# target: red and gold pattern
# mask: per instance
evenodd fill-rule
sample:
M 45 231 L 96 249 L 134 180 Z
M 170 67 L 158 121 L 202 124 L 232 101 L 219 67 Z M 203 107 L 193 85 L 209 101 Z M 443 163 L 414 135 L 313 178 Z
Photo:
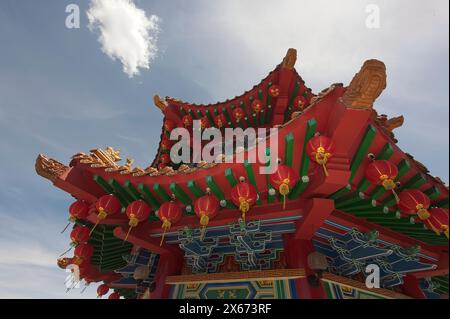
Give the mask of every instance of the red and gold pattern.
M 270 183 L 274 188 L 278 190 L 283 197 L 283 209 L 285 209 L 286 197 L 297 183 L 299 179 L 298 175 L 295 172 L 292 168 L 287 165 L 279 164 L 276 172 L 270 175 Z
M 247 182 L 240 182 L 233 187 L 231 191 L 231 198 L 233 203 L 238 206 L 242 214 L 242 218 L 245 223 L 245 217 L 249 210 L 255 203 L 257 199 L 257 192 L 255 187 L 251 184 Z
M 270 85 L 269 91 L 269 95 L 272 97 L 278 97 L 280 93 L 280 87 L 277 85 L 272 85 L 271 87 Z
M 136 200 L 129 204 L 126 210 L 127 217 L 129 218 L 129 229 L 125 238 L 125 242 L 126 241 L 131 231 L 134 227 L 138 226 L 139 222 L 143 222 L 144 221 L 149 217 L 151 210 L 151 208 L 142 200 Z
M 214 119 L 216 127 L 221 128 L 226 125 L 227 122 L 224 114 L 218 114 Z
M 335 146 L 333 141 L 329 138 L 325 136 L 315 136 L 308 141 L 307 148 L 307 152 L 311 160 L 322 166 L 324 171 L 325 175 L 328 176 L 328 172 L 326 166 L 326 165 L 329 160 L 333 155 Z
M 408 189 L 403 191 L 398 195 L 399 199 L 398 207 L 400 210 L 402 212 L 409 215 L 418 215 L 419 219 L 423 221 L 429 218 L 430 216 L 428 209 L 430 205 L 430 200 L 426 194 L 419 190 L 413 189 Z
M 187 128 L 192 126 L 193 122 L 192 116 L 190 115 L 184 115 L 182 118 L 182 122 L 184 127 Z
M 256 99 L 252 102 L 251 106 L 254 112 L 258 114 L 262 111 L 263 111 L 265 107 L 262 101 L 258 99 Z
M 195 200 L 194 206 L 194 210 L 197 216 L 200 218 L 201 232 L 200 238 L 203 240 L 205 234 L 206 228 L 210 220 L 214 218 L 217 214 L 219 210 L 219 205 L 220 207 L 219 201 L 214 195 L 208 194 Z
M 169 230 L 172 225 L 176 223 L 181 219 L 182 215 L 182 211 L 181 207 L 179 203 L 175 201 L 168 201 L 170 202 L 166 202 L 161 205 L 158 211 L 158 218 L 163 222 L 162 227 L 163 231 L 164 231 L 161 239 L 160 246 L 161 246 L 164 241 L 165 233 Z
M 448 240 L 449 236 L 449 210 L 444 208 L 431 208 L 429 211 L 430 215 L 424 222 L 425 226 L 429 229 L 433 231 L 438 235 L 440 235 L 444 233 Z
M 296 96 L 294 100 L 293 107 L 294 105 L 294 110 L 296 110 L 303 111 L 307 104 L 307 100 L 304 96 L 300 95 L 301 96 Z
M 245 114 L 243 110 L 239 107 L 237 107 L 232 111 L 232 115 L 235 122 L 238 123 L 244 118 Z
M 385 160 L 375 160 L 370 163 L 367 167 L 365 171 L 365 177 L 374 184 L 383 186 L 385 190 L 392 191 L 393 194 L 398 204 L 399 198 L 395 191 L 396 185 L 395 180 L 398 174 L 398 169 L 394 164 L 389 161 Z

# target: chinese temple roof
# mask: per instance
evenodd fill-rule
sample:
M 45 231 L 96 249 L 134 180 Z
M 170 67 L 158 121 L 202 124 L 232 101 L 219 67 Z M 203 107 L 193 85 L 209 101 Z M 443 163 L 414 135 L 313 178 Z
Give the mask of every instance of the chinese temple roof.
M 102 271 L 113 271 L 122 275 L 111 284 L 119 289 L 136 285 L 129 273 L 155 254 L 165 254 L 176 247 L 182 250 L 190 274 L 219 271 L 227 267 L 249 270 L 283 267 L 284 235 L 312 240 L 317 250 L 323 252 L 331 262 L 333 273 L 348 277 L 361 273 L 363 266 L 374 260 L 383 265 L 383 287 L 390 288 L 402 284 L 404 276 L 411 273 L 428 274 L 422 284 L 431 297 L 436 291 L 445 292 L 440 278 L 448 275 L 448 239 L 442 234 L 424 226 L 424 221 L 416 215 L 406 214 L 399 205 L 396 193 L 370 180 L 367 175 L 368 166 L 375 161 L 387 161 L 397 168 L 394 187 L 397 194 L 407 190 L 419 190 L 430 200 L 430 208 L 448 209 L 449 190 L 439 177 L 433 177 L 425 166 L 397 146 L 393 130 L 403 125 L 403 116 L 390 118 L 375 111 L 374 102 L 386 86 L 386 67 L 378 60 L 367 60 L 348 86 L 337 83 L 314 95 L 295 70 L 296 51 L 290 48 L 282 63 L 257 85 L 238 97 L 214 104 L 200 105 L 155 96 L 154 101 L 165 117 L 156 159 L 146 168 L 133 167 L 133 159 L 126 159 L 122 165 L 120 153 L 111 147 L 75 154 L 68 166 L 40 154 L 36 161 L 36 172 L 76 198 L 87 202 L 91 206 L 85 224 L 100 224 L 92 240 L 97 249 L 92 261 Z M 276 191 L 266 175 L 258 173 L 265 164 L 248 162 L 240 163 L 222 161 L 192 165 L 173 166 L 169 163 L 161 163 L 161 155 L 167 152 L 166 139 L 172 129 L 185 126 L 185 119 L 202 119 L 215 127 L 278 127 L 279 157 L 300 176 L 284 200 Z M 152 209 L 151 216 L 127 236 L 128 217 L 124 213 L 98 221 L 95 204 L 104 194 L 115 194 L 124 209 L 137 200 L 144 200 Z M 257 195 L 254 208 L 248 215 L 245 230 L 237 221 L 240 215 L 239 208 L 231 201 L 230 192 L 243 178 L 256 189 Z M 194 202 L 207 193 L 212 193 L 221 203 L 220 212 L 209 224 L 203 239 L 199 227 L 199 220 L 193 211 Z M 308 155 L 307 142 L 318 136 L 327 136 L 334 140 L 336 149 L 326 165 L 327 173 Z M 163 234 L 160 219 L 156 213 L 163 204 L 175 198 L 182 208 L 183 218 Z M 229 266 L 228 254 L 236 255 L 235 265 Z M 167 247 L 159 245 L 159 239 L 165 236 Z M 243 149 L 246 156 L 255 150 Z M 121 245 L 125 239 L 134 245 Z M 151 272 L 144 281 L 154 277 Z M 124 255 L 133 256 L 127 262 Z

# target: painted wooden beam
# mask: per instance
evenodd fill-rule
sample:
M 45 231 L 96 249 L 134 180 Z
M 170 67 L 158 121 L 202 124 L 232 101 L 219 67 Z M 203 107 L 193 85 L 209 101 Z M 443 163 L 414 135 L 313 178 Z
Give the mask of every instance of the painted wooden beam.
M 306 240 L 310 240 L 314 235 L 318 229 L 322 226 L 324 222 L 330 215 L 334 209 L 334 201 L 329 199 L 319 198 L 313 198 L 306 202 L 306 206 L 304 208 L 303 217 L 297 222 L 296 227 L 296 231 L 294 237 L 296 239 Z

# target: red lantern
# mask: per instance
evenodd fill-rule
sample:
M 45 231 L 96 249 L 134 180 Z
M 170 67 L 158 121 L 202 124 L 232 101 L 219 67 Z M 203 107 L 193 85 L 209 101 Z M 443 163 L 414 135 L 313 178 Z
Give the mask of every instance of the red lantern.
M 219 200 L 213 195 L 208 194 L 195 200 L 194 206 L 194 210 L 197 216 L 200 218 L 201 232 L 200 238 L 203 240 L 205 233 L 206 228 L 210 220 L 216 216 L 219 209 Z
M 169 201 L 171 202 L 166 202 L 161 205 L 158 211 L 158 218 L 163 222 L 162 226 L 163 232 L 164 230 L 163 235 L 161 239 L 160 246 L 161 246 L 164 240 L 165 233 L 169 230 L 172 224 L 176 223 L 181 219 L 182 215 L 182 211 L 181 207 L 178 203 L 174 201 Z
M 171 162 L 170 155 L 169 153 L 162 153 L 160 156 L 160 162 L 164 164 L 167 164 Z
M 105 295 L 109 292 L 109 286 L 106 284 L 102 284 L 97 287 L 97 294 L 98 298 L 100 298 Z
M 165 137 L 164 137 L 161 142 L 161 149 L 167 151 L 168 149 L 169 151 L 172 145 L 172 141 L 169 138 Z
M 398 207 L 400 211 L 406 214 L 415 215 L 416 213 L 421 220 L 425 220 L 429 218 L 431 214 L 427 211 L 430 205 L 430 199 L 424 193 L 419 190 L 412 189 L 408 189 L 403 191 L 398 195 L 399 199 Z
M 89 207 L 88 203 L 82 200 L 77 200 L 77 201 L 71 204 L 69 208 L 69 223 L 65 226 L 61 232 L 63 234 L 70 224 L 70 223 L 74 222 L 78 219 L 85 219 L 88 217 L 89 213 Z
M 193 122 L 192 116 L 190 115 L 184 115 L 182 118 L 182 122 L 184 127 L 187 128 L 192 126 Z
M 137 226 L 139 223 L 144 221 L 149 217 L 151 210 L 151 208 L 142 200 L 136 200 L 129 204 L 126 210 L 126 213 L 129 219 L 129 226 L 130 226 L 126 236 L 124 240 L 127 241 L 127 239 L 130 233 L 132 228 Z
M 225 114 L 219 114 L 214 118 L 215 124 L 218 128 L 222 128 L 226 123 L 226 119 L 224 115 Z
M 434 231 L 436 234 L 440 235 L 440 234 L 444 233 L 448 240 L 449 236 L 449 211 L 448 209 L 440 208 L 433 208 L 429 211 L 430 215 L 429 218 L 427 218 L 424 222 L 425 226 L 429 229 Z
M 280 93 L 280 89 L 278 85 L 272 85 L 271 87 L 270 85 L 269 91 L 269 95 L 272 97 L 278 97 Z
M 90 230 L 88 227 L 82 226 L 75 226 L 70 235 L 71 240 L 75 246 L 79 245 L 80 244 L 87 243 L 90 237 Z
M 328 176 L 328 172 L 326 168 L 326 165 L 329 159 L 333 156 L 334 150 L 334 142 L 329 138 L 325 136 L 315 136 L 308 141 L 307 148 L 307 152 L 311 160 L 322 166 L 324 170 L 325 175 Z
M 258 99 L 256 99 L 252 102 L 251 106 L 254 112 L 258 114 L 260 112 L 264 109 L 264 105 L 262 101 Z
M 170 132 L 174 129 L 176 125 L 175 124 L 172 120 L 168 119 L 166 119 L 163 126 L 166 132 Z
M 231 193 L 231 198 L 234 204 L 238 206 L 242 214 L 242 218 L 245 223 L 245 215 L 255 203 L 257 198 L 257 193 L 256 188 L 252 185 L 244 181 L 237 184 L 232 188 Z
M 203 116 L 200 120 L 200 125 L 201 129 L 204 129 L 210 127 L 210 123 L 207 117 L 205 116 Z
M 99 198 L 96 203 L 95 205 L 98 212 L 97 217 L 97 221 L 93 228 L 91 230 L 91 235 L 94 230 L 100 221 L 105 219 L 109 215 L 113 215 L 119 213 L 121 210 L 121 204 L 119 200 L 115 195 L 109 194 L 110 195 L 105 195 Z
M 94 250 L 93 246 L 89 244 L 85 243 L 81 244 L 80 244 L 75 248 L 74 253 L 74 258 L 73 263 L 79 266 L 80 266 L 86 262 L 92 257 Z
M 279 192 L 283 197 L 283 209 L 285 209 L 286 197 L 292 189 L 298 182 L 299 178 L 295 172 L 292 168 L 286 165 L 279 164 L 276 172 L 270 175 L 270 183 L 276 190 L 277 188 Z
M 293 103 L 294 109 L 301 110 L 302 110 L 306 107 L 307 103 L 307 99 L 303 96 L 296 96 Z
M 380 185 L 384 187 L 384 189 L 392 191 L 395 198 L 397 202 L 399 201 L 398 196 L 395 191 L 396 185 L 395 180 L 398 174 L 398 170 L 396 166 L 390 162 L 386 160 L 375 160 L 370 163 L 367 167 L 365 171 L 365 176 L 368 180 L 377 185 Z
M 120 299 L 120 297 L 119 293 L 115 292 L 114 292 L 110 294 L 108 298 L 109 299 Z
M 239 107 L 233 109 L 232 114 L 233 118 L 237 124 L 238 123 L 239 123 L 242 118 L 244 118 L 245 115 L 243 110 Z
M 69 219 L 72 223 L 73 222 L 77 219 L 85 219 L 88 217 L 89 213 L 89 207 L 88 203 L 82 200 L 77 200 L 77 201 L 71 204 L 69 208 Z

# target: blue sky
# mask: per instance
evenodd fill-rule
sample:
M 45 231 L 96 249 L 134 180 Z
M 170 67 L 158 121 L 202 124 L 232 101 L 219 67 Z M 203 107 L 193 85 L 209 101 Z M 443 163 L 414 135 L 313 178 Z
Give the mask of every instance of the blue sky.
M 314 93 L 336 82 L 348 83 L 366 59 L 377 58 L 387 63 L 388 87 L 376 103 L 376 109 L 391 116 L 404 115 L 406 124 L 395 132 L 401 148 L 412 154 L 435 174 L 448 183 L 449 143 L 449 105 L 448 84 L 449 66 L 448 1 L 376 1 L 224 1 L 135 1 L 136 5 L 150 15 L 160 17 L 156 57 L 150 61 L 150 67 L 131 78 L 124 72 L 120 61 L 114 61 L 101 50 L 97 32 L 89 31 L 86 13 L 90 1 L 30 0 L 1 0 L 0 5 L 0 163 L 0 178 L 3 184 L 0 193 L 0 298 L 83 298 L 95 296 L 95 289 L 91 287 L 82 295 L 76 290 L 66 294 L 64 285 L 65 273 L 56 267 L 55 259 L 68 245 L 68 234 L 59 235 L 67 220 L 67 208 L 72 198 L 35 174 L 34 163 L 37 154 L 42 153 L 68 164 L 71 155 L 97 147 L 113 146 L 121 149 L 123 157 L 134 157 L 138 166 L 146 166 L 152 161 L 160 133 L 162 114 L 152 103 L 152 95 L 171 96 L 189 101 L 209 103 L 233 97 L 252 87 L 279 63 L 289 47 L 298 49 L 297 69 Z M 67 29 L 65 7 L 70 3 L 78 4 L 81 11 L 81 29 Z M 365 27 L 366 7 L 371 2 L 380 7 L 380 29 L 369 29 Z

